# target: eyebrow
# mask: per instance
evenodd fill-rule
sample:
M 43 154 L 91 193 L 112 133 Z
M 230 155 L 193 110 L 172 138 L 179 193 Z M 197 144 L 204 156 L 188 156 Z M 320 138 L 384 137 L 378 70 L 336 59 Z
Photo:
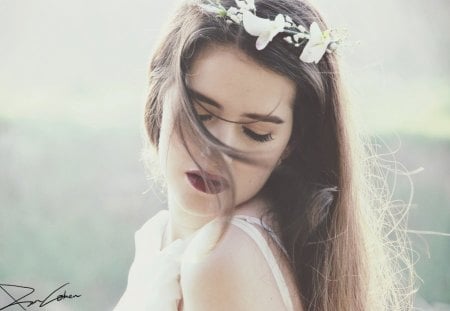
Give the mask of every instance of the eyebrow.
M 254 113 L 245 113 L 240 116 L 256 120 L 263 122 L 268 122 L 277 124 L 281 124 L 285 122 L 279 117 L 274 115 L 266 115 Z M 200 101 L 213 106 L 221 110 L 223 110 L 223 106 L 216 101 L 199 92 L 189 88 L 188 90 L 193 96 L 196 99 Z

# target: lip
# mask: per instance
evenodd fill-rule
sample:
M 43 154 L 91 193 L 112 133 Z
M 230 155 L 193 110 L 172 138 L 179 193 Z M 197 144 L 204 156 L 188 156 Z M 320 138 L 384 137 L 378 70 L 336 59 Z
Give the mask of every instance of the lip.
M 195 189 L 201 192 L 209 194 L 217 194 L 223 191 L 229 187 L 229 185 L 226 179 L 218 175 L 216 175 L 206 172 L 204 174 L 206 181 L 202 176 L 200 170 L 191 170 L 186 172 L 186 175 L 189 182 Z

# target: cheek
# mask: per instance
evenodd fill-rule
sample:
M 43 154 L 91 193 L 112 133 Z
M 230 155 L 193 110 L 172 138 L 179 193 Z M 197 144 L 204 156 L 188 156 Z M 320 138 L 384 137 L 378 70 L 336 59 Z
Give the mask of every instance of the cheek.
M 237 186 L 239 192 L 239 188 L 244 189 L 248 195 L 255 195 L 264 185 L 277 165 L 279 160 L 283 153 L 287 144 L 288 136 L 286 136 L 286 139 L 283 138 L 279 145 L 276 146 L 269 152 L 264 153 L 263 157 L 259 158 L 262 164 L 263 165 L 254 165 L 241 163 L 237 162 L 234 168 L 234 174 Z
M 177 135 L 173 129 L 173 119 L 171 115 L 163 113 L 161 124 L 159 141 L 158 156 L 160 168 L 167 182 L 170 183 L 172 178 L 173 172 L 177 170 L 179 165 L 183 162 L 183 157 L 184 153 L 180 145 Z
M 183 171 L 191 167 L 191 160 L 184 146 L 176 133 L 170 127 L 169 129 L 161 131 L 160 142 L 160 147 L 158 155 L 160 167 L 168 183 L 170 183 L 174 180 L 176 180 Z
M 161 168 L 164 173 L 164 175 L 166 175 L 166 171 L 169 153 L 170 139 L 170 131 L 167 130 L 169 129 L 164 129 L 162 125 L 160 132 L 159 142 L 158 153 L 159 164 Z
M 169 166 L 174 164 L 173 160 L 177 161 L 176 157 L 180 150 L 179 141 L 175 132 L 173 128 L 173 113 L 169 104 L 167 104 L 164 108 L 161 120 L 161 124 L 159 140 L 158 154 L 159 162 L 161 168 L 165 173 Z
M 256 195 L 263 186 L 271 174 L 273 170 L 277 160 L 273 159 L 267 159 L 267 164 L 271 163 L 271 166 L 261 166 L 245 164 L 241 164 L 237 165 L 234 169 L 234 173 L 237 189 L 238 192 L 242 191 L 242 195 L 249 196 Z

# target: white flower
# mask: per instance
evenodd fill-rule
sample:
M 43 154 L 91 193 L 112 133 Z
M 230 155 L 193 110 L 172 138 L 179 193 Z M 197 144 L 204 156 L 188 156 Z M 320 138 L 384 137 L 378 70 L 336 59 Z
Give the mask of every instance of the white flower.
M 230 7 L 227 12 L 227 16 L 233 21 L 239 25 L 242 20 L 242 15 L 236 7 Z
M 308 38 L 308 35 L 304 33 L 298 33 L 293 36 L 295 41 L 298 42 L 299 42 L 300 39 Z
M 313 62 L 317 64 L 322 57 L 326 51 L 328 46 L 331 41 L 331 39 L 328 31 L 322 32 L 316 22 L 313 22 L 310 27 L 310 37 L 300 56 L 300 60 L 304 62 L 309 63 Z
M 256 9 L 255 7 L 254 0 L 235 0 L 236 3 L 239 8 L 243 11 L 247 10 L 251 10 L 255 11 Z
M 292 44 L 293 42 L 291 37 L 289 36 L 282 38 L 287 42 Z
M 235 15 L 239 13 L 239 10 L 235 7 L 230 7 L 227 12 L 227 15 Z
M 220 8 L 209 4 L 200 4 L 200 7 L 206 11 L 212 13 L 219 14 L 223 12 L 224 11 Z
M 332 42 L 329 46 L 330 51 L 334 51 L 338 48 L 338 44 L 336 42 Z
M 299 29 L 300 32 L 306 32 L 306 28 L 304 26 L 300 25 L 299 26 L 298 24 L 297 29 Z
M 266 19 L 258 17 L 249 11 L 243 11 L 243 25 L 245 29 L 250 35 L 257 36 L 258 38 L 256 42 L 256 49 L 260 50 L 264 49 L 267 45 L 276 35 L 284 30 L 285 21 L 282 14 L 278 14 L 274 20 Z

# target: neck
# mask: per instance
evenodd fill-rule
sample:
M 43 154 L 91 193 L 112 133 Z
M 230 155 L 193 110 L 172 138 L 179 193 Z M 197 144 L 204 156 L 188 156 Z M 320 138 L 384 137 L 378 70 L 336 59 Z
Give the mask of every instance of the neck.
M 203 213 L 199 210 L 190 210 L 171 199 L 169 194 L 168 201 L 169 219 L 167 225 L 163 238 L 162 245 L 162 249 L 169 244 L 174 241 L 178 239 L 184 239 L 188 238 L 207 223 L 213 220 L 217 215 L 215 214 L 203 212 Z
M 185 239 L 190 237 L 198 230 L 206 224 L 216 218 L 218 214 L 213 212 L 199 209 L 188 209 L 180 204 L 171 199 L 169 194 L 168 201 L 169 219 L 163 237 L 161 249 L 177 239 Z M 250 200 L 235 207 L 235 214 L 240 214 L 257 217 L 260 217 L 265 208 L 264 200 L 260 197 L 257 196 Z

